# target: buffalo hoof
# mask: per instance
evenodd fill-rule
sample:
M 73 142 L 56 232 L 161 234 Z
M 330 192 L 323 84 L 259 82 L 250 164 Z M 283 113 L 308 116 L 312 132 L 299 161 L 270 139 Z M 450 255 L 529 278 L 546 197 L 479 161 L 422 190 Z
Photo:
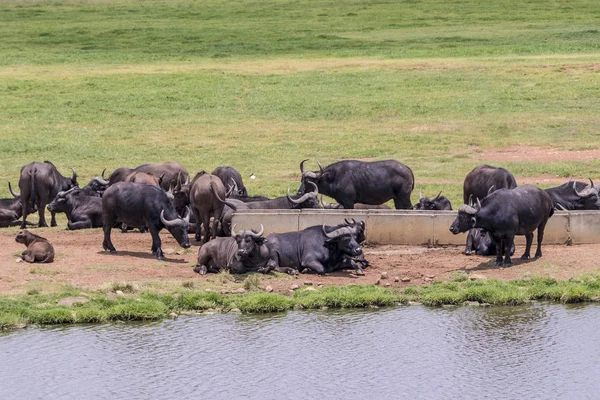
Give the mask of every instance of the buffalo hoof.
M 355 274 L 358 276 L 364 276 L 365 274 L 363 270 L 359 268 L 358 267 L 355 271 Z
M 502 263 L 503 267 L 512 267 L 512 263 L 503 263 L 503 265 Z
M 207 267 L 203 265 L 196 265 L 193 270 L 195 272 L 200 274 L 201 275 L 205 275 L 207 272 Z
M 38 223 L 38 227 L 42 228 L 43 227 L 48 227 L 47 223 Z
M 467 255 L 472 255 L 473 253 L 473 251 L 469 250 L 467 251 L 465 251 L 464 254 Z
M 524 255 L 519 258 L 522 260 L 526 260 L 530 259 L 530 256 L 528 255 Z

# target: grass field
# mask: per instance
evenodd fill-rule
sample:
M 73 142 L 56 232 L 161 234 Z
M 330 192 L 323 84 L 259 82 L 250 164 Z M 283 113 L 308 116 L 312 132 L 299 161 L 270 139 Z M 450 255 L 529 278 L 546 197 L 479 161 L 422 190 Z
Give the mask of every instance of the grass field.
M 155 1 L 133 2 L 116 0 L 24 1 L 0 0 L 0 196 L 8 196 L 7 179 L 16 184 L 20 167 L 34 160 L 52 160 L 65 175 L 74 166 L 84 181 L 103 170 L 168 160 L 180 161 L 191 172 L 226 164 L 238 168 L 245 177 L 254 172 L 259 179 L 248 183 L 249 192 L 276 196 L 299 179 L 298 163 L 305 157 L 327 163 L 343 158 L 396 159 L 413 168 L 417 187 L 428 193 L 443 189 L 455 205 L 460 203 L 462 178 L 481 161 L 473 157 L 484 149 L 520 145 L 572 150 L 598 149 L 600 118 L 600 8 L 595 0 L 555 1 L 460 1 L 430 0 L 357 2 L 271 1 Z M 519 176 L 556 175 L 562 177 L 599 177 L 600 160 L 577 161 L 564 160 L 548 162 L 496 162 Z

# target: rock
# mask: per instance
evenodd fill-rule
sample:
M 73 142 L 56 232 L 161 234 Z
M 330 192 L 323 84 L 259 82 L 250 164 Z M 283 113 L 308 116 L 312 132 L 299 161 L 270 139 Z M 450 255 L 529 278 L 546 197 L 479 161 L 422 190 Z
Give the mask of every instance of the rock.
M 422 303 L 418 302 L 410 301 L 409 300 L 408 305 L 413 306 L 418 305 L 422 305 Z
M 375 283 L 375 285 L 380 285 L 381 284 L 381 280 L 379 278 Z
M 483 275 L 479 274 L 470 274 L 469 276 L 469 280 L 473 280 L 471 281 L 478 280 L 487 280 L 487 277 Z
M 235 290 L 235 294 L 236 293 L 242 294 L 247 292 L 246 289 L 242 288 L 239 288 Z
M 240 309 L 238 308 L 233 308 L 228 312 L 231 313 L 236 314 L 240 314 L 242 313 Z
M 115 293 L 111 292 L 107 293 L 107 299 L 110 301 L 116 301 L 117 297 Z
M 265 291 L 268 292 L 273 292 L 273 287 L 269 285 L 265 287 Z
M 394 282 L 399 282 L 400 280 L 401 279 L 397 276 L 394 277 Z
M 465 301 L 463 304 L 467 306 L 476 306 L 476 307 L 480 306 L 480 303 L 477 301 Z
M 291 284 L 290 290 L 294 291 L 300 288 L 301 287 L 297 284 L 293 284 L 292 286 Z
M 381 279 L 387 279 L 388 277 L 388 273 L 386 272 L 382 272 L 380 278 Z
M 386 287 L 390 287 L 391 285 L 391 283 L 387 282 L 383 285 Z
M 114 293 L 118 296 L 122 296 L 120 297 L 124 296 L 124 292 L 120 290 L 118 290 Z
M 401 280 L 401 282 L 408 283 L 406 282 L 411 282 L 411 278 L 407 277 L 403 277 Z
M 230 292 L 229 290 L 225 289 L 221 289 L 220 293 L 223 294 L 229 294 Z
M 60 306 L 66 306 L 70 307 L 74 304 L 79 303 L 83 304 L 89 302 L 89 299 L 82 297 L 71 297 L 67 298 L 60 299 L 57 304 Z
M 178 316 L 178 314 L 174 313 L 176 312 L 172 312 L 169 314 L 169 318 L 173 319 L 174 321 Z
M 323 283 L 321 282 L 317 282 L 317 286 L 321 287 L 322 285 L 323 287 Z
M 435 279 L 436 275 L 426 275 L 427 278 L 432 280 Z
M 313 284 L 314 283 L 310 281 L 306 281 L 305 280 L 304 285 L 308 286 L 312 286 Z
M 21 263 L 23 260 L 20 258 L 18 258 L 14 261 L 17 263 Z

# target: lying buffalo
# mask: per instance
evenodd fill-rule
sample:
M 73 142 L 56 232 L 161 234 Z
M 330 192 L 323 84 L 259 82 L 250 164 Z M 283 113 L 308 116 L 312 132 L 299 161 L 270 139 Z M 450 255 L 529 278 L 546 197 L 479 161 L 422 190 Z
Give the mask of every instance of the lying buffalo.
M 362 258 L 362 248 L 357 238 L 358 228 L 344 224 L 334 227 L 328 226 L 313 226 L 297 232 L 277 233 L 271 233 L 266 237 L 269 250 L 269 261 L 266 268 L 267 272 L 273 270 L 293 274 L 306 271 L 322 274 L 341 268 L 351 267 L 356 268 L 358 272 L 362 272 L 359 266 L 349 261 L 355 258 Z
M 466 246 L 464 254 L 469 255 L 474 253 L 478 255 L 485 256 L 490 256 L 497 255 L 495 242 L 492 237 L 488 232 L 483 229 L 479 228 L 473 228 L 468 231 Z M 511 257 L 515 251 L 514 243 L 510 252 Z
M 102 199 L 99 197 L 86 195 L 84 191 L 78 188 L 72 188 L 67 191 L 58 193 L 56 197 L 48 206 L 49 211 L 55 213 L 65 212 L 68 220 L 67 227 L 71 230 L 103 227 L 102 210 Z
M 21 230 L 15 238 L 16 242 L 24 244 L 28 247 L 26 250 L 22 252 L 21 257 L 24 261 L 31 263 L 48 263 L 53 262 L 55 254 L 52 244 L 46 239 L 27 230 Z
M 385 204 L 373 205 L 366 204 L 360 203 L 354 203 L 354 209 L 363 209 L 367 210 L 376 209 L 385 210 L 389 210 L 392 208 Z M 344 209 L 342 205 L 338 203 L 332 203 L 330 204 L 323 200 L 321 196 L 320 201 L 321 207 L 324 209 Z
M 514 189 L 517 185 L 514 176 L 507 170 L 503 168 L 499 168 L 488 165 L 480 165 L 472 170 L 465 178 L 463 186 L 463 198 L 464 204 L 468 204 L 471 197 L 475 200 L 484 198 L 493 191 L 503 189 Z
M 442 191 L 439 192 L 436 197 L 432 198 L 422 197 L 422 192 L 420 189 L 419 194 L 419 202 L 415 204 L 414 209 L 419 210 L 452 210 L 451 202 L 445 196 L 441 196 Z
M 223 237 L 217 238 L 205 244 L 199 249 L 198 256 L 198 261 L 193 271 L 203 274 L 210 272 L 217 273 L 223 270 L 228 270 L 232 273 L 241 274 L 249 271 L 266 272 L 265 266 L 269 260 L 269 251 L 265 244 L 266 240 L 263 236 L 264 228 L 261 223 L 261 230 L 257 232 L 250 230 L 242 230 L 235 233 L 235 225 L 232 229 L 232 237 Z
M 109 187 L 102 198 L 103 223 L 104 235 L 103 248 L 113 253 L 117 253 L 110 236 L 112 228 L 119 222 L 135 228 L 147 227 L 152 237 L 152 252 L 159 259 L 165 259 L 161 247 L 160 230 L 166 228 L 183 248 L 190 247 L 188 235 L 189 210 L 184 218 L 180 218 L 165 191 L 155 186 L 142 184 L 119 182 Z
M 579 182 L 571 181 L 557 187 L 546 189 L 546 192 L 551 196 L 554 208 L 561 210 L 600 210 L 600 199 L 598 191 L 591 180 L 589 185 L 583 182 Z
M 21 170 L 19 184 L 21 195 L 23 219 L 21 224 L 21 228 L 26 227 L 26 219 L 30 209 L 37 207 L 39 215 L 38 227 L 48 227 L 44 215 L 46 206 L 51 202 L 60 191 L 65 191 L 73 187 L 78 185 L 76 172 L 71 168 L 73 175 L 69 178 L 62 176 L 51 162 L 45 160 L 43 163 L 33 162 L 24 166 Z M 55 214 L 51 212 L 51 226 L 56 226 Z
M 0 227 L 5 227 L 21 225 L 21 221 L 18 219 L 21 218 L 23 212 L 23 208 L 20 195 L 14 192 L 9 181 L 8 185 L 10 193 L 14 196 L 12 197 L 14 198 L 0 199 Z
M 535 258 L 542 257 L 541 247 L 545 225 L 554 212 L 550 196 L 544 191 L 532 185 L 525 185 L 509 190 L 500 190 L 492 193 L 481 201 L 477 198 L 477 202 L 474 206 L 464 205 L 459 208 L 458 215 L 450 227 L 450 231 L 454 234 L 467 231 L 473 228 L 483 228 L 493 237 L 497 251 L 496 265 L 502 265 L 503 261 L 502 257 L 504 253 L 504 266 L 511 266 L 510 250 L 514 244 L 514 235 L 526 235 L 526 249 L 521 259 L 530 259 L 530 251 L 533 239 L 533 233 L 537 228 L 537 247 Z
M 305 186 L 309 182 L 316 183 L 319 192 L 334 199 L 346 209 L 353 209 L 356 203 L 375 205 L 383 204 L 392 199 L 396 209 L 412 209 L 412 204 L 409 198 L 414 187 L 414 176 L 412 170 L 404 164 L 394 160 L 367 162 L 356 160 L 345 160 L 334 163 L 324 168 L 319 164 L 320 172 L 310 172 L 304 171 L 304 163 L 306 159 L 299 164 L 302 175 L 302 182 L 298 192 L 303 193 L 311 189 Z

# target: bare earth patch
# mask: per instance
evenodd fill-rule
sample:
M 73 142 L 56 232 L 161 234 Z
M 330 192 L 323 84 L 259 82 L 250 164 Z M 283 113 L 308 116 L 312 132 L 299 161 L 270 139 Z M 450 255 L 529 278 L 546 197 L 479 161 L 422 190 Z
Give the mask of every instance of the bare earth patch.
M 520 162 L 545 162 L 568 161 L 592 161 L 600 158 L 600 149 L 580 150 L 564 150 L 552 149 L 530 146 L 511 146 L 502 148 L 487 148 L 477 155 L 479 159 L 487 161 Z
M 2 258 L 0 262 L 0 294 L 23 293 L 32 288 L 43 290 L 68 284 L 90 289 L 105 289 L 115 282 L 122 283 L 175 282 L 179 288 L 185 282 L 205 283 L 219 281 L 215 275 L 200 276 L 192 271 L 199 247 L 195 246 L 183 253 L 173 238 L 164 232 L 161 236 L 167 261 L 159 261 L 150 253 L 151 239 L 149 234 L 113 232 L 113 241 L 120 254 L 112 255 L 102 250 L 102 230 L 72 231 L 55 228 L 35 231 L 52 241 L 56 251 L 55 263 L 48 264 L 30 264 L 16 261 L 24 246 L 14 241 L 15 231 L 0 232 L 0 245 L 2 249 Z M 434 248 L 414 246 L 382 246 L 366 247 L 365 254 L 372 265 L 365 272 L 366 276 L 356 276 L 348 272 L 339 272 L 326 276 L 304 274 L 297 277 L 261 277 L 261 286 L 271 285 L 275 292 L 288 293 L 291 285 L 308 283 L 318 285 L 374 284 L 379 280 L 381 285 L 396 287 L 427 284 L 435 280 L 450 280 L 456 273 L 478 274 L 488 278 L 517 279 L 535 276 L 543 276 L 566 279 L 583 275 L 600 273 L 600 267 L 597 255 L 600 249 L 599 245 L 555 246 L 543 246 L 544 257 L 538 260 L 523 262 L 516 257 L 512 268 L 495 267 L 492 258 L 461 255 L 462 247 L 453 246 Z M 385 272 L 388 278 L 380 279 Z

